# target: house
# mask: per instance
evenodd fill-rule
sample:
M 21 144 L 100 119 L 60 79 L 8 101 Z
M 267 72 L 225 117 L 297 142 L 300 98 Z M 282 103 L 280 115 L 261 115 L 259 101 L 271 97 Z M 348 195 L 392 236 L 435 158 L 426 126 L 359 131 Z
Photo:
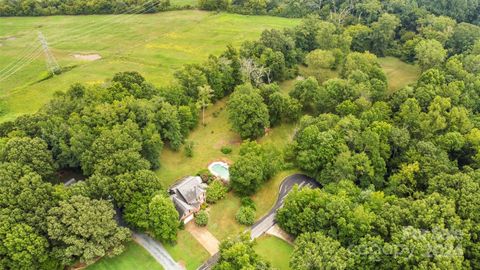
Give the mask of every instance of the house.
M 180 218 L 185 224 L 191 221 L 196 213 L 201 210 L 201 205 L 205 202 L 206 198 L 206 193 L 207 185 L 203 183 L 202 179 L 198 176 L 190 176 L 184 178 L 172 186 L 169 190 L 170 196 L 176 208 L 179 213 Z

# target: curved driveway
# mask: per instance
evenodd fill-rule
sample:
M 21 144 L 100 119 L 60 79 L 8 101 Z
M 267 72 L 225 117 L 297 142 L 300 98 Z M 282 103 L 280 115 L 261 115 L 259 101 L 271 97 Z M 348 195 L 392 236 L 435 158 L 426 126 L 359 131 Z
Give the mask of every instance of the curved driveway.
M 275 217 L 277 210 L 282 207 L 285 199 L 294 186 L 297 185 L 301 188 L 304 187 L 317 188 L 322 187 L 314 179 L 305 175 L 301 174 L 295 174 L 285 178 L 280 186 L 279 190 L 279 194 L 276 202 L 272 209 L 263 217 L 254 224 L 251 228 L 251 238 L 252 240 L 261 236 L 276 224 Z M 220 257 L 219 252 L 213 256 L 206 262 L 197 269 L 199 270 L 205 270 L 212 269 Z
M 263 217 L 254 224 L 251 229 L 251 238 L 253 239 L 257 238 L 262 235 L 272 227 L 276 224 L 275 217 L 277 210 L 282 207 L 285 199 L 290 191 L 292 190 L 293 186 L 297 185 L 301 188 L 303 187 L 318 188 L 321 186 L 312 178 L 302 174 L 295 174 L 290 176 L 286 177 L 280 186 L 279 190 L 279 194 L 276 202 L 272 209 Z

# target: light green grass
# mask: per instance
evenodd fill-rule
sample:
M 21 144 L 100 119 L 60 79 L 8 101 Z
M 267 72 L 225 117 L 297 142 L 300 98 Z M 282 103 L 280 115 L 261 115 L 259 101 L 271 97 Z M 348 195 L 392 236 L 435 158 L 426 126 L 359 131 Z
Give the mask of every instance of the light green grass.
M 387 57 L 383 58 L 378 58 L 380 64 L 387 76 L 389 87 L 389 92 L 392 93 L 418 80 L 421 72 L 419 67 L 416 65 L 412 65 L 404 62 L 397 58 L 393 57 Z
M 229 237 L 233 237 L 241 233 L 247 229 L 247 227 L 239 224 L 235 219 L 235 215 L 237 211 L 241 205 L 240 198 L 232 193 L 228 193 L 226 197 L 215 204 L 210 206 L 209 215 L 209 222 L 207 228 L 218 240 L 222 241 Z
M 184 6 L 196 7 L 198 4 L 198 0 L 171 0 L 170 2 L 172 7 L 186 7 Z
M 188 270 L 194 270 L 198 268 L 203 262 L 207 260 L 210 256 L 206 250 L 197 242 L 189 232 L 183 230 L 178 233 L 177 238 L 177 243 L 174 245 L 168 244 L 164 244 L 165 247 L 174 259 Z
M 270 262 L 273 269 L 286 270 L 290 269 L 289 264 L 290 258 L 293 251 L 293 246 L 283 240 L 276 237 L 270 236 L 264 236 L 258 239 L 257 238 L 257 243 L 254 248 L 257 253 L 266 260 Z
M 133 241 L 127 244 L 126 249 L 121 255 L 111 258 L 104 258 L 92 265 L 87 268 L 87 270 L 120 270 L 118 269 L 127 270 L 136 270 L 140 269 L 159 270 L 163 269 L 151 255 L 144 249 Z
M 35 112 L 50 99 L 55 91 L 65 91 L 72 83 L 79 82 L 90 84 L 102 82 L 117 72 L 129 70 L 139 71 L 151 82 L 156 85 L 169 84 L 172 80 L 174 71 L 187 63 L 199 63 L 206 60 L 209 54 L 217 55 L 224 51 L 228 43 L 238 47 L 244 40 L 256 40 L 264 29 L 291 27 L 298 23 L 298 20 L 265 16 L 249 16 L 221 13 L 212 13 L 195 10 L 187 10 L 145 15 L 104 15 L 0 18 L 0 70 L 16 60 L 32 45 L 39 45 L 36 39 L 37 31 L 41 30 L 50 44 L 51 50 L 61 66 L 75 66 L 72 70 L 48 80 L 36 83 L 45 73 L 45 63 L 43 55 L 7 79 L 0 82 L 0 96 L 7 111 L 0 121 L 12 119 L 22 114 Z M 104 58 L 96 61 L 82 61 L 72 57 L 74 53 L 99 53 Z

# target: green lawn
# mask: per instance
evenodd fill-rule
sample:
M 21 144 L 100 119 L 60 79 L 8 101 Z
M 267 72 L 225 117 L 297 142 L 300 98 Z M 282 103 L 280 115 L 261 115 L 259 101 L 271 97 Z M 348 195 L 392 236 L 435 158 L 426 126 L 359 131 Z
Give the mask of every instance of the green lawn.
M 210 206 L 209 215 L 209 222 L 207 226 L 208 230 L 220 241 L 224 240 L 229 237 L 233 237 L 241 233 L 247 229 L 247 227 L 239 224 L 235 219 L 235 215 L 237 211 L 241 205 L 240 198 L 232 193 L 228 193 L 226 198 Z
M 273 236 L 264 236 L 256 240 L 258 242 L 254 248 L 256 252 L 266 260 L 269 261 L 274 269 L 285 270 L 290 269 L 289 265 L 290 257 L 293 251 L 293 246 L 283 240 Z
M 193 7 L 197 6 L 198 2 L 198 0 L 171 0 L 170 3 L 172 7 L 183 7 L 188 6 Z
M 389 85 L 389 89 L 390 93 L 400 89 L 407 85 L 415 82 L 419 77 L 421 72 L 419 67 L 416 65 L 412 65 L 404 62 L 397 58 L 393 57 L 387 57 L 383 58 L 379 58 L 379 62 L 387 76 Z
M 80 82 L 90 84 L 102 82 L 117 72 L 128 70 L 140 71 L 148 80 L 156 85 L 164 85 L 172 82 L 172 73 L 186 63 L 198 63 L 206 60 L 209 54 L 220 54 L 228 43 L 238 47 L 244 40 L 256 40 L 264 29 L 290 27 L 296 25 L 300 20 L 265 16 L 250 16 L 221 13 L 212 13 L 195 10 L 184 10 L 145 15 L 104 15 L 0 18 L 0 81 L 0 98 L 7 112 L 1 116 L 0 121 L 12 119 L 19 115 L 36 111 L 51 98 L 54 92 L 59 90 L 64 91 L 74 82 Z M 39 45 L 36 39 L 38 29 L 42 31 L 60 65 L 73 68 L 61 75 L 38 83 L 45 73 L 45 62 L 42 53 L 37 58 L 6 80 L 1 79 L 10 73 L 3 69 L 28 52 L 30 47 Z M 101 54 L 102 59 L 95 61 L 77 60 L 72 54 L 89 54 L 91 53 Z
M 111 258 L 104 258 L 92 265 L 87 268 L 87 270 L 135 270 L 140 269 L 159 270 L 163 269 L 151 255 L 144 249 L 133 241 L 127 244 L 125 252 L 118 256 Z
M 165 247 L 174 259 L 189 270 L 194 270 L 198 268 L 203 262 L 207 260 L 210 256 L 206 250 L 197 242 L 189 232 L 183 230 L 178 233 L 177 238 L 177 243 L 174 245 L 168 244 L 164 244 Z

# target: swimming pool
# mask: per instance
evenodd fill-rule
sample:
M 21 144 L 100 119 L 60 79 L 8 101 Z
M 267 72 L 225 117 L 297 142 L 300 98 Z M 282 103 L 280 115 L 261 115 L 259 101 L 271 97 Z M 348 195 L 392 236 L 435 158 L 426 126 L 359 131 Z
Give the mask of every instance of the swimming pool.
M 215 162 L 211 164 L 210 164 L 208 168 L 211 173 L 215 176 L 227 181 L 229 180 L 229 165 L 223 162 Z

